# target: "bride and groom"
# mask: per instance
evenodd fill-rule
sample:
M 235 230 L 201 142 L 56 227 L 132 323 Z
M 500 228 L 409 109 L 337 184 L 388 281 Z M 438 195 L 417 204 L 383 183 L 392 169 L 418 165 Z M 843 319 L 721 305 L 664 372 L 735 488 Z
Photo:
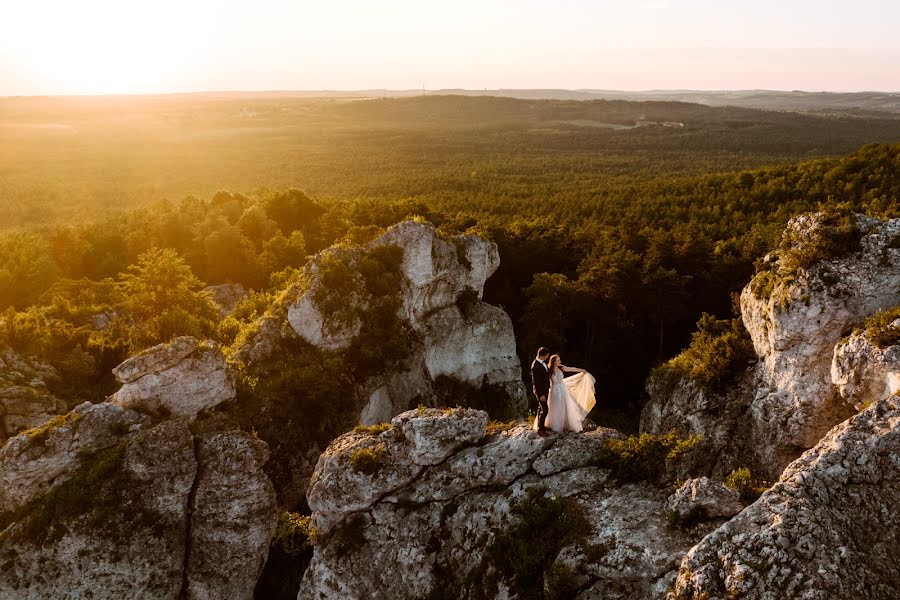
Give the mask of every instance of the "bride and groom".
M 556 354 L 551 357 L 548 349 L 541 347 L 531 367 L 533 390 L 538 400 L 539 407 L 534 426 L 540 436 L 544 437 L 548 435 L 548 429 L 558 433 L 569 431 L 581 432 L 583 428 L 582 423 L 595 404 L 594 388 L 595 378 L 583 369 L 569 367 L 562 365 L 560 356 Z M 566 378 L 564 373 L 577 373 Z

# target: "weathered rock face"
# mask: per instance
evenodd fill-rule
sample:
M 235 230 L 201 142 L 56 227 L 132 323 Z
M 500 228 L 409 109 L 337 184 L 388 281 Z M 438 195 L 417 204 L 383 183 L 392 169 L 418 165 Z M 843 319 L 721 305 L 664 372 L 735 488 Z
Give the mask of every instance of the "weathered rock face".
M 891 247 L 891 242 L 900 232 L 900 219 L 885 222 L 865 215 L 856 215 L 856 224 L 860 232 L 860 251 L 852 254 L 819 262 L 798 272 L 794 280 L 786 279 L 777 282 L 768 298 L 757 298 L 752 281 L 741 293 L 742 318 L 760 358 L 759 367 L 763 383 L 751 407 L 754 447 L 767 448 L 771 463 L 783 465 L 803 450 L 812 447 L 831 427 L 847 418 L 853 411 L 834 390 L 831 379 L 831 364 L 835 346 L 848 329 L 878 311 L 900 303 L 900 249 Z M 820 214 L 796 216 L 789 224 L 787 234 L 798 241 L 798 252 L 816 227 Z
M 131 598 L 146 599 L 177 598 L 182 587 L 183 559 L 186 545 L 188 498 L 196 470 L 191 434 L 183 423 L 169 422 L 137 434 L 126 444 L 121 466 L 111 472 L 108 481 L 95 483 L 100 487 L 85 492 L 87 509 L 75 511 L 69 516 L 67 506 L 58 507 L 55 512 L 66 516 L 51 521 L 47 530 L 30 531 L 43 512 L 39 504 L 33 513 L 0 532 L 0 555 L 5 565 L 0 571 L 0 597 L 13 599 L 74 598 Z
M 48 382 L 59 380 L 59 375 L 53 367 L 34 358 L 25 358 L 8 348 L 0 348 L 0 443 L 19 432 L 41 425 L 57 415 L 66 413 L 68 409 L 67 403 L 53 395 L 48 389 Z
M 225 598 L 252 598 L 255 584 L 264 564 L 275 527 L 276 504 L 273 486 L 262 470 L 268 458 L 268 448 L 266 444 L 241 431 L 203 435 L 198 442 L 199 473 L 194 493 L 190 532 L 191 541 L 187 563 L 188 598 L 199 600 L 217 600 Z
M 44 494 L 51 486 L 66 481 L 81 462 L 82 457 L 113 446 L 119 443 L 123 434 L 137 429 L 147 422 L 147 418 L 133 411 L 108 404 L 96 404 L 84 403 L 63 417 L 58 417 L 30 435 L 21 434 L 10 439 L 0 450 L 0 512 L 13 511 Z
M 221 284 L 207 287 L 202 291 L 209 293 L 213 302 L 219 309 L 222 316 L 227 316 L 234 310 L 238 303 L 247 296 L 247 291 L 241 284 Z
M 497 417 L 519 416 L 524 413 L 526 399 L 511 321 L 503 311 L 480 300 L 485 282 L 500 264 L 496 244 L 471 235 L 444 240 L 431 225 L 408 221 L 395 226 L 364 247 L 365 252 L 389 246 L 402 249 L 398 295 L 400 300 L 399 317 L 415 338 L 411 355 L 400 369 L 371 378 L 359 384 L 359 395 L 366 401 L 359 420 L 365 425 L 389 421 L 394 416 L 435 395 L 434 382 L 441 376 L 477 389 L 488 388 L 505 396 L 504 406 L 490 407 Z M 319 256 L 307 269 L 304 281 L 283 293 L 284 319 L 280 321 L 269 316 L 260 321 L 258 331 L 234 352 L 237 359 L 249 364 L 264 362 L 269 354 L 277 352 L 278 340 L 286 336 L 295 336 L 320 349 L 335 351 L 348 348 L 360 333 L 363 323 L 360 316 L 374 300 L 363 285 L 362 267 L 350 260 L 352 266 L 341 278 L 349 292 L 339 300 L 346 313 L 342 319 L 329 318 L 319 305 L 323 285 L 319 263 L 332 257 L 347 257 L 352 253 L 345 249 L 331 249 Z
M 873 403 L 896 394 L 900 389 L 900 346 L 895 345 L 881 348 L 869 340 L 865 332 L 855 333 L 835 346 L 831 368 L 832 382 L 836 385 L 843 399 L 858 410 L 862 409 Z M 899 319 L 895 325 L 900 326 Z
M 517 523 L 516 508 L 541 489 L 550 497 L 569 498 L 573 507 L 586 518 L 581 542 L 565 545 L 551 560 L 547 576 L 536 580 L 562 586 L 553 573 L 565 573 L 566 593 L 582 598 L 659 598 L 674 579 L 676 566 L 700 532 L 692 535 L 666 525 L 664 505 L 668 490 L 648 484 L 619 485 L 609 480 L 609 472 L 591 464 L 593 459 L 610 438 L 621 434 L 602 428 L 586 433 L 541 438 L 525 424 L 485 437 L 486 413 L 464 409 L 448 411 L 432 410 L 406 412 L 393 419 L 392 428 L 379 434 L 349 433 L 336 440 L 320 458 L 308 495 L 320 540 L 300 588 L 299 599 L 351 598 L 417 598 L 442 590 L 444 597 L 469 597 L 475 585 L 486 597 L 516 597 L 516 584 L 497 572 L 492 562 L 499 550 L 491 544 Z M 523 533 L 524 539 L 537 532 Z
M 666 505 L 668 510 L 680 520 L 705 519 L 730 517 L 741 511 L 744 507 L 737 491 L 727 487 L 721 482 L 711 480 L 705 476 L 686 481 L 667 501 Z
M 218 345 L 211 341 L 201 342 L 191 337 L 180 337 L 167 344 L 157 345 L 127 360 L 114 369 L 113 373 L 122 386 L 109 400 L 114 404 L 129 408 L 136 408 L 165 416 L 193 419 L 200 412 L 234 398 L 236 394 L 232 376 L 228 371 L 224 355 Z
M 205 434 L 196 439 L 183 420 L 165 421 L 153 427 L 147 417 L 111 404 L 84 404 L 40 436 L 19 435 L 0 450 L 0 501 L 0 597 L 13 599 L 80 598 L 110 599 L 127 598 L 167 599 L 252 598 L 254 586 L 265 561 L 276 521 L 274 490 L 262 468 L 269 454 L 265 444 L 245 433 L 234 431 Z
M 788 467 L 778 482 L 756 502 L 704 539 L 687 554 L 681 566 L 672 599 L 703 598 L 803 598 L 814 599 L 849 598 L 893 599 L 900 597 L 900 517 L 897 509 L 900 496 L 900 399 L 892 398 L 882 401 L 834 428 L 827 436 Z
M 871 389 L 861 390 L 858 398 L 851 379 L 870 380 L 892 377 L 878 364 L 888 356 L 872 357 L 872 367 L 859 367 L 868 374 L 844 372 L 839 364 L 835 382 L 847 389 L 843 398 L 832 382 L 835 346 L 847 332 L 877 311 L 900 303 L 900 251 L 892 242 L 900 233 L 900 219 L 883 221 L 862 215 L 854 216 L 859 236 L 858 248 L 839 256 L 813 261 L 809 267 L 796 267 L 786 275 L 780 263 L 798 254 L 811 253 L 824 217 L 819 213 L 792 218 L 785 235 L 795 245 L 768 270 L 757 275 L 741 294 L 741 316 L 759 359 L 753 370 L 733 382 L 731 388 L 722 394 L 703 391 L 693 382 L 668 382 L 647 388 L 652 398 L 642 414 L 642 431 L 661 432 L 675 426 L 684 433 L 698 433 L 703 436 L 711 471 L 722 476 L 727 469 L 748 464 L 765 477 L 776 478 L 786 464 L 817 443 L 831 427 L 849 417 Z M 848 358 L 858 350 L 856 342 L 838 355 Z M 846 375 L 849 384 L 840 383 Z

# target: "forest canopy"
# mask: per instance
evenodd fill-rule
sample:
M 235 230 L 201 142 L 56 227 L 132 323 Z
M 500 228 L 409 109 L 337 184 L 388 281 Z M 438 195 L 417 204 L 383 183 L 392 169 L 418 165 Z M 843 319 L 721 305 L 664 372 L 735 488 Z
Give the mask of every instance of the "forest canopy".
M 189 196 L 179 201 L 164 201 L 79 224 L 29 227 L 0 236 L 0 306 L 7 307 L 0 322 L 0 343 L 50 359 L 69 377 L 73 400 L 101 396 L 110 390 L 109 369 L 128 354 L 181 334 L 199 335 L 230 344 L 243 324 L 256 318 L 313 254 L 333 244 L 364 243 L 392 224 L 408 218 L 424 218 L 448 233 L 476 232 L 495 240 L 500 249 L 501 267 L 486 287 L 485 300 L 502 306 L 513 318 L 523 362 L 541 344 L 562 352 L 567 362 L 589 368 L 604 384 L 599 390 L 601 404 L 623 407 L 635 405 L 651 367 L 683 350 L 703 313 L 727 319 L 732 315 L 732 296 L 751 278 L 756 260 L 775 247 L 786 220 L 800 212 L 837 205 L 882 216 L 897 216 L 900 193 L 900 145 L 872 144 L 848 156 L 737 172 L 634 181 L 600 203 L 575 198 L 557 203 L 511 202 L 482 191 L 461 204 L 453 200 L 375 199 L 339 200 L 313 197 L 295 188 L 249 195 L 222 191 L 205 198 Z M 222 318 L 203 286 L 234 282 L 252 291 L 231 317 Z

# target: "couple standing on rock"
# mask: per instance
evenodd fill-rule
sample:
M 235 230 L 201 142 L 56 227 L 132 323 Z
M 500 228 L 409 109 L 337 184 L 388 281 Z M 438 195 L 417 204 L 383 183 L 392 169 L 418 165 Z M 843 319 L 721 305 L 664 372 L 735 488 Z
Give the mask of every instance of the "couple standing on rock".
M 538 400 L 539 407 L 534 426 L 540 436 L 544 437 L 548 435 L 548 428 L 557 433 L 568 431 L 580 432 L 583 428 L 582 423 L 595 403 L 594 388 L 595 378 L 583 369 L 564 366 L 558 353 L 551 356 L 547 348 L 541 346 L 531 366 L 533 391 Z M 577 373 L 567 378 L 563 373 Z

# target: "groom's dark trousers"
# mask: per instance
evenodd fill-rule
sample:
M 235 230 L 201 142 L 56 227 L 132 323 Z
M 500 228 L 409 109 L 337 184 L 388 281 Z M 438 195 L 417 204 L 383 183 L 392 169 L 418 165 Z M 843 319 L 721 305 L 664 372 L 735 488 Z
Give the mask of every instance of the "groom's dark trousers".
M 548 406 L 547 402 L 550 389 L 550 382 L 549 373 L 546 367 L 538 360 L 534 360 L 531 366 L 531 370 L 533 387 L 533 392 L 538 401 L 538 425 L 539 431 L 545 430 L 545 422 L 548 412 Z

